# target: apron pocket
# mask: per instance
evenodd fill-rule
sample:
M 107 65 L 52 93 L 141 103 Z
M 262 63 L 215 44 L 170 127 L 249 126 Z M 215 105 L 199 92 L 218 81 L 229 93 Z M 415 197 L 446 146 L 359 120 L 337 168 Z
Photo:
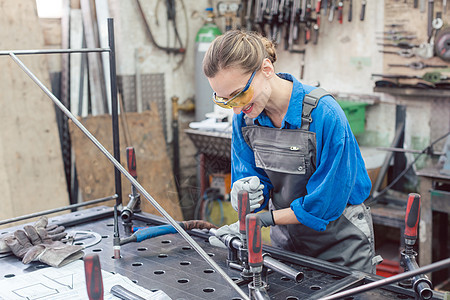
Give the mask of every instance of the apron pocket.
M 254 149 L 255 159 L 255 163 L 257 167 L 267 170 L 277 172 L 300 175 L 306 174 L 306 163 L 305 156 L 297 152 L 297 147 L 293 146 L 290 148 L 294 149 L 291 151 L 289 147 L 283 148 L 275 147 L 267 145 L 255 145 Z

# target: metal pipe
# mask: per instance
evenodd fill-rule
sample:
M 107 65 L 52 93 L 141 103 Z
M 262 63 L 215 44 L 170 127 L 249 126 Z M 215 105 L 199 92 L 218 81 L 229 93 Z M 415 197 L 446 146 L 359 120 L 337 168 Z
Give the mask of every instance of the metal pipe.
M 275 271 L 295 281 L 295 282 L 299 282 L 304 279 L 304 274 L 273 258 L 267 253 L 263 254 L 264 266 L 268 267 Z M 226 235 L 222 240 L 227 247 L 231 247 L 235 249 L 242 249 L 242 242 L 239 238 L 233 237 L 230 235 Z M 208 231 L 214 236 L 217 231 L 217 229 L 212 228 Z
M 386 285 L 404 280 L 419 274 L 429 273 L 430 272 L 439 270 L 444 268 L 450 266 L 450 258 L 445 259 L 423 267 L 393 276 L 364 285 L 345 291 L 338 293 L 322 298 L 322 300 L 329 300 L 343 298 L 359 293 L 368 291 Z
M 433 295 L 432 285 L 428 278 L 425 275 L 421 274 L 413 277 L 412 281 L 415 292 L 419 295 L 421 299 L 431 299 Z M 419 268 L 414 255 L 409 255 L 402 253 L 402 261 L 407 270 L 415 270 Z
M 295 282 L 299 282 L 303 280 L 304 276 L 303 272 L 300 272 L 277 260 L 271 257 L 267 254 L 265 254 L 263 258 L 264 260 L 264 266 L 265 266 L 289 278 L 294 280 Z
M 118 110 L 117 93 L 116 72 L 115 53 L 114 32 L 113 19 L 108 17 L 108 38 L 110 50 L 109 56 L 110 70 L 111 103 L 112 115 L 113 146 L 114 157 L 116 161 L 120 164 L 120 146 L 119 131 Z M 122 203 L 122 191 L 121 178 L 120 171 L 115 167 L 115 191 L 118 196 L 116 200 L 116 206 L 120 206 Z
M 193 239 L 163 208 L 126 170 L 86 128 L 81 123 L 59 100 L 23 63 L 13 52 L 10 52 L 10 56 L 19 66 L 50 98 L 63 112 L 67 116 L 71 119 L 74 123 L 120 171 L 155 208 L 180 234 L 199 254 L 203 259 L 207 262 L 236 290 L 243 299 L 249 299 L 248 297 L 234 282 L 209 256 Z
M 39 212 L 21 216 L 8 219 L 0 221 L 0 225 L 11 223 L 28 219 L 45 215 L 60 212 L 66 210 L 71 210 L 77 208 L 94 204 L 96 204 L 116 199 L 117 195 L 97 199 L 81 203 L 74 204 L 54 209 L 47 210 Z
M 16 50 L 0 51 L 0 55 L 9 55 L 12 53 L 16 55 L 22 55 L 43 54 L 50 54 L 71 53 L 77 53 L 98 52 L 110 52 L 110 48 L 82 48 L 80 49 L 48 49 L 26 50 Z

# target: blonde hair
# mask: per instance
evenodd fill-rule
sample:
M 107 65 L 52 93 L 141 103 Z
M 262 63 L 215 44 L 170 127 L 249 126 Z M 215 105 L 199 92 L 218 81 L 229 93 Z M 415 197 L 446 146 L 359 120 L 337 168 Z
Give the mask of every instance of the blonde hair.
M 250 73 L 260 68 L 263 60 L 267 58 L 274 64 L 277 57 L 274 43 L 256 32 L 250 32 L 238 30 L 232 30 L 216 38 L 212 43 L 208 49 L 203 60 L 203 71 L 207 78 L 213 78 L 220 70 L 232 67 L 237 67 L 243 69 L 246 73 Z

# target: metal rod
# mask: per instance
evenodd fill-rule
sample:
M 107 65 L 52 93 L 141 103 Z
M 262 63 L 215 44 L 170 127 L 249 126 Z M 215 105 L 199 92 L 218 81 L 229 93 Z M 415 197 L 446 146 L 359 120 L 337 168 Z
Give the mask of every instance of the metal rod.
M 110 48 L 83 48 L 81 49 L 49 49 L 27 50 L 16 50 L 0 51 L 0 55 L 9 55 L 12 53 L 16 55 L 22 55 L 43 54 L 50 54 L 71 53 L 76 53 L 97 52 L 110 52 Z
M 163 208 L 126 170 L 86 128 L 81 123 L 51 92 L 23 63 L 14 53 L 10 52 L 10 56 L 20 67 L 50 98 L 74 123 L 100 150 L 136 188 L 157 210 L 180 234 L 199 254 L 203 259 L 207 262 L 236 290 L 243 299 L 249 299 L 248 297 L 237 285 L 209 256 L 195 241 Z
M 295 282 L 299 282 L 303 280 L 304 276 L 304 274 L 275 259 L 265 254 L 264 259 L 264 265 L 269 268 L 289 278 L 294 280 Z
M 116 199 L 117 195 L 97 199 L 81 203 L 74 204 L 54 209 L 47 210 L 39 212 L 21 216 L 4 220 L 0 221 L 0 225 L 11 223 L 28 219 L 40 216 L 54 213 L 66 210 L 69 210 L 77 208 L 94 204 L 96 204 Z
M 109 46 L 111 50 L 109 54 L 110 74 L 111 99 L 112 119 L 113 146 L 114 157 L 120 165 L 120 149 L 119 128 L 118 109 L 117 92 L 116 73 L 115 52 L 114 33 L 113 18 L 108 18 L 108 38 Z M 119 170 L 115 167 L 115 191 L 118 196 L 116 200 L 116 206 L 120 206 L 122 203 L 122 194 L 121 175 Z
M 420 274 L 428 273 L 430 272 L 439 270 L 444 268 L 450 266 L 450 258 L 445 259 L 417 269 L 396 275 L 364 285 L 345 291 L 331 295 L 327 297 L 322 298 L 322 300 L 329 300 L 343 298 L 359 293 L 364 292 L 383 286 L 403 280 L 414 276 Z

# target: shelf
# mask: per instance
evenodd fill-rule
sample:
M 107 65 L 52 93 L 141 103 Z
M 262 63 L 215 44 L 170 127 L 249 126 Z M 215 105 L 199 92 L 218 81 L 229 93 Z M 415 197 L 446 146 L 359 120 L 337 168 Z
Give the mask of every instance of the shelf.
M 450 90 L 438 89 L 426 89 L 404 88 L 398 88 L 378 87 L 374 87 L 374 92 L 384 93 L 401 96 L 420 97 L 431 97 L 448 98 L 450 101 Z

